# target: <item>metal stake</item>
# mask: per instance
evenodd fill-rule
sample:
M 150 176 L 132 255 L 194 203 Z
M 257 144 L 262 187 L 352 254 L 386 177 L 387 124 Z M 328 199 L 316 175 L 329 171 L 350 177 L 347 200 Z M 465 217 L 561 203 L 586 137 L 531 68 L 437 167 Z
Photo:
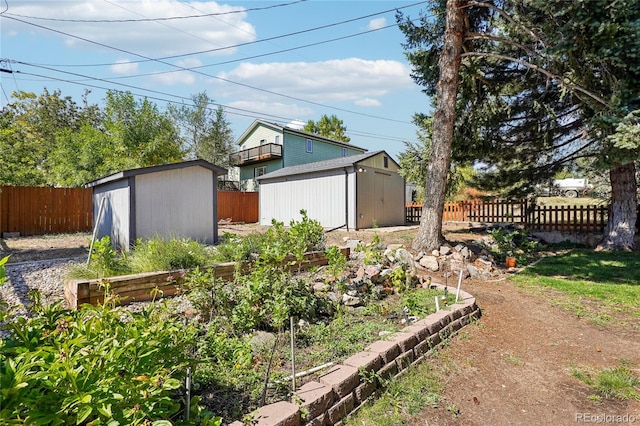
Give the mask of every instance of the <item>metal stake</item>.
M 295 356 L 294 333 L 294 318 L 290 316 L 290 332 L 291 340 L 290 338 L 291 354 L 292 376 L 292 391 L 295 392 L 296 388 L 296 384 L 295 361 Z

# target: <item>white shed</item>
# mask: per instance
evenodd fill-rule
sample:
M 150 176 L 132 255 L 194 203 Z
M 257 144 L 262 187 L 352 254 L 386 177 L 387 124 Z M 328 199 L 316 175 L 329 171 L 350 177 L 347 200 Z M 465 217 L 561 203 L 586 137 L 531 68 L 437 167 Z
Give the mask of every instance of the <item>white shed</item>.
M 157 236 L 189 238 L 205 243 L 214 243 L 218 241 L 217 208 L 217 176 L 226 174 L 226 169 L 214 165 L 204 160 L 189 161 L 122 171 L 89 183 L 85 186 L 93 188 L 94 224 L 97 224 L 97 238 L 109 235 L 115 248 L 127 250 L 139 238 L 151 238 Z
M 398 172 L 401 167 L 384 151 L 373 152 L 283 168 L 259 177 L 259 216 L 261 225 L 269 225 L 273 219 L 287 224 L 292 220 L 300 220 L 300 210 L 304 209 L 310 218 L 319 221 L 324 228 L 335 228 L 362 229 L 377 226 L 396 226 L 405 224 L 405 180 Z

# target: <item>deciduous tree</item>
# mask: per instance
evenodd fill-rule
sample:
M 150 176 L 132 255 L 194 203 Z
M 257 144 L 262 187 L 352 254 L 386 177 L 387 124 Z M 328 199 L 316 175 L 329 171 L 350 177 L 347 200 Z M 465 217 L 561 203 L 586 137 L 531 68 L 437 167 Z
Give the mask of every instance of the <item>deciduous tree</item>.
M 345 134 L 347 129 L 342 120 L 335 115 L 328 116 L 325 114 L 317 121 L 309 120 L 303 130 L 312 133 L 320 135 L 328 138 L 347 143 L 350 143 L 350 138 Z

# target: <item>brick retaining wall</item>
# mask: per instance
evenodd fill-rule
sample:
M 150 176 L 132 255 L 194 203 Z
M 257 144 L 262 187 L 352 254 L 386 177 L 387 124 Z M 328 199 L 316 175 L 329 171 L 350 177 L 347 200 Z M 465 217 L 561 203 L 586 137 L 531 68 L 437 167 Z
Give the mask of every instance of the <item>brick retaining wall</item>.
M 323 426 L 340 424 L 341 420 L 364 404 L 367 399 L 382 385 L 377 378 L 388 379 L 402 375 L 409 366 L 419 364 L 430 354 L 432 350 L 472 321 L 480 318 L 481 312 L 473 296 L 461 290 L 458 302 L 408 326 L 384 340 L 373 342 L 365 350 L 350 357 L 324 374 L 316 381 L 309 382 L 297 389 L 290 402 L 282 401 L 264 406 L 256 411 L 252 417 L 258 426 Z M 365 381 L 358 372 L 362 369 L 372 372 Z M 431 287 L 445 291 L 445 285 L 435 284 Z M 455 295 L 457 288 L 447 287 L 449 294 Z M 243 422 L 235 421 L 229 426 L 243 426 Z

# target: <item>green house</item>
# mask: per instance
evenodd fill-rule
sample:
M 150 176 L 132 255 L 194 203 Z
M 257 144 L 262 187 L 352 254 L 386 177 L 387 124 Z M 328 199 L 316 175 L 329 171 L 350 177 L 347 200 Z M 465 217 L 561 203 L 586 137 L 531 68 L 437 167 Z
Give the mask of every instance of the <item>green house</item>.
M 361 154 L 366 153 L 366 149 L 290 127 L 285 126 L 260 120 L 256 120 L 236 141 L 241 150 L 230 156 L 230 165 L 237 167 L 236 178 L 242 191 L 257 191 L 257 177 L 287 167 Z

